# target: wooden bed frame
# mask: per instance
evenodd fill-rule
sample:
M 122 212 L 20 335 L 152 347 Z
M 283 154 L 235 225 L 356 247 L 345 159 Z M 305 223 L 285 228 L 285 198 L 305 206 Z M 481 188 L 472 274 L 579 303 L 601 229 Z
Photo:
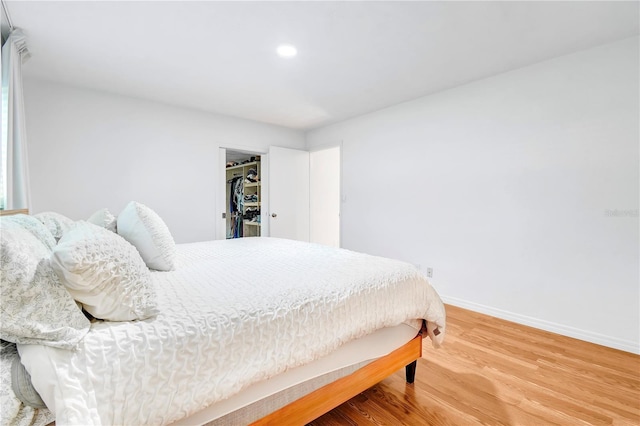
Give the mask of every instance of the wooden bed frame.
M 414 383 L 417 360 L 422 356 L 422 341 L 426 333 L 421 331 L 418 335 L 406 344 L 387 355 L 376 360 L 351 374 L 324 386 L 251 424 L 253 426 L 277 425 L 282 426 L 297 426 L 304 425 L 317 418 L 369 388 L 386 378 L 398 370 L 405 366 L 407 383 Z
M 0 210 L 0 216 L 6 216 L 18 214 L 26 214 L 28 215 L 29 213 L 28 209 L 16 209 L 14 210 Z

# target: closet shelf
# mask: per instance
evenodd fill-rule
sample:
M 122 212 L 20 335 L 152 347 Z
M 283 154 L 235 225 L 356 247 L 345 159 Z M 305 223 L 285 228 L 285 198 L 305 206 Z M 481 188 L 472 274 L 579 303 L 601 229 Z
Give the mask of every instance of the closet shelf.
M 254 207 L 259 206 L 262 204 L 259 202 L 245 202 L 244 205 L 246 207 Z
M 255 161 L 253 162 L 245 163 L 230 167 L 226 167 L 226 170 L 229 170 L 242 169 L 243 167 L 254 166 L 258 164 L 259 163 Z
M 260 186 L 260 183 L 262 182 L 255 182 L 251 183 L 244 183 L 244 186 L 247 187 L 255 187 Z
M 243 221 L 244 226 L 245 225 L 252 226 L 260 226 L 261 224 L 257 222 L 245 221 Z

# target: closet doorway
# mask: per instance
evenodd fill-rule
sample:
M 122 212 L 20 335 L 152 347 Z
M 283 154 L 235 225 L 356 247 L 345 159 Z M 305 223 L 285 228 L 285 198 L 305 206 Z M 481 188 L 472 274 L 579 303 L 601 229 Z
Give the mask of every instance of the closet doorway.
M 220 205 L 225 207 L 218 230 L 218 239 L 224 239 L 251 237 L 259 237 L 265 234 L 262 218 L 262 211 L 266 196 L 263 178 L 265 171 L 264 163 L 266 155 L 258 152 L 220 148 L 220 158 L 223 162 L 224 201 L 218 197 Z
M 218 239 L 258 236 L 268 236 L 313 242 L 336 247 L 341 245 L 341 232 L 340 213 L 342 196 L 341 191 L 341 176 L 342 172 L 341 145 L 333 145 L 307 151 L 271 146 L 268 153 L 232 148 L 219 148 L 219 187 L 217 198 L 218 214 L 216 233 Z

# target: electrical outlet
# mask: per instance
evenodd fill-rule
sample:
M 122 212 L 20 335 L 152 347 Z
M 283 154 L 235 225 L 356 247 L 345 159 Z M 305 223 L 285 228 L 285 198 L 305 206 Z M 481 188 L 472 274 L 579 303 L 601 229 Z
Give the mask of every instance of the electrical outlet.
M 427 276 L 428 278 L 432 278 L 433 276 L 433 268 L 429 268 L 431 267 L 427 268 Z

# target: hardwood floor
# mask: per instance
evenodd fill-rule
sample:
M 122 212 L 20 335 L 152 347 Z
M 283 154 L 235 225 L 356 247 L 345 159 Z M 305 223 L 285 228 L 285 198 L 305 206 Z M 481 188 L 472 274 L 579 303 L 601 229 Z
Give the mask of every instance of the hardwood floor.
M 404 369 L 309 424 L 315 426 L 342 425 L 473 425 L 477 424 L 500 425 L 640 425 L 640 356 L 553 334 L 447 305 L 448 334 L 443 348 L 434 350 L 428 340 L 424 341 L 423 358 L 418 361 L 416 380 L 412 386 L 405 383 Z

